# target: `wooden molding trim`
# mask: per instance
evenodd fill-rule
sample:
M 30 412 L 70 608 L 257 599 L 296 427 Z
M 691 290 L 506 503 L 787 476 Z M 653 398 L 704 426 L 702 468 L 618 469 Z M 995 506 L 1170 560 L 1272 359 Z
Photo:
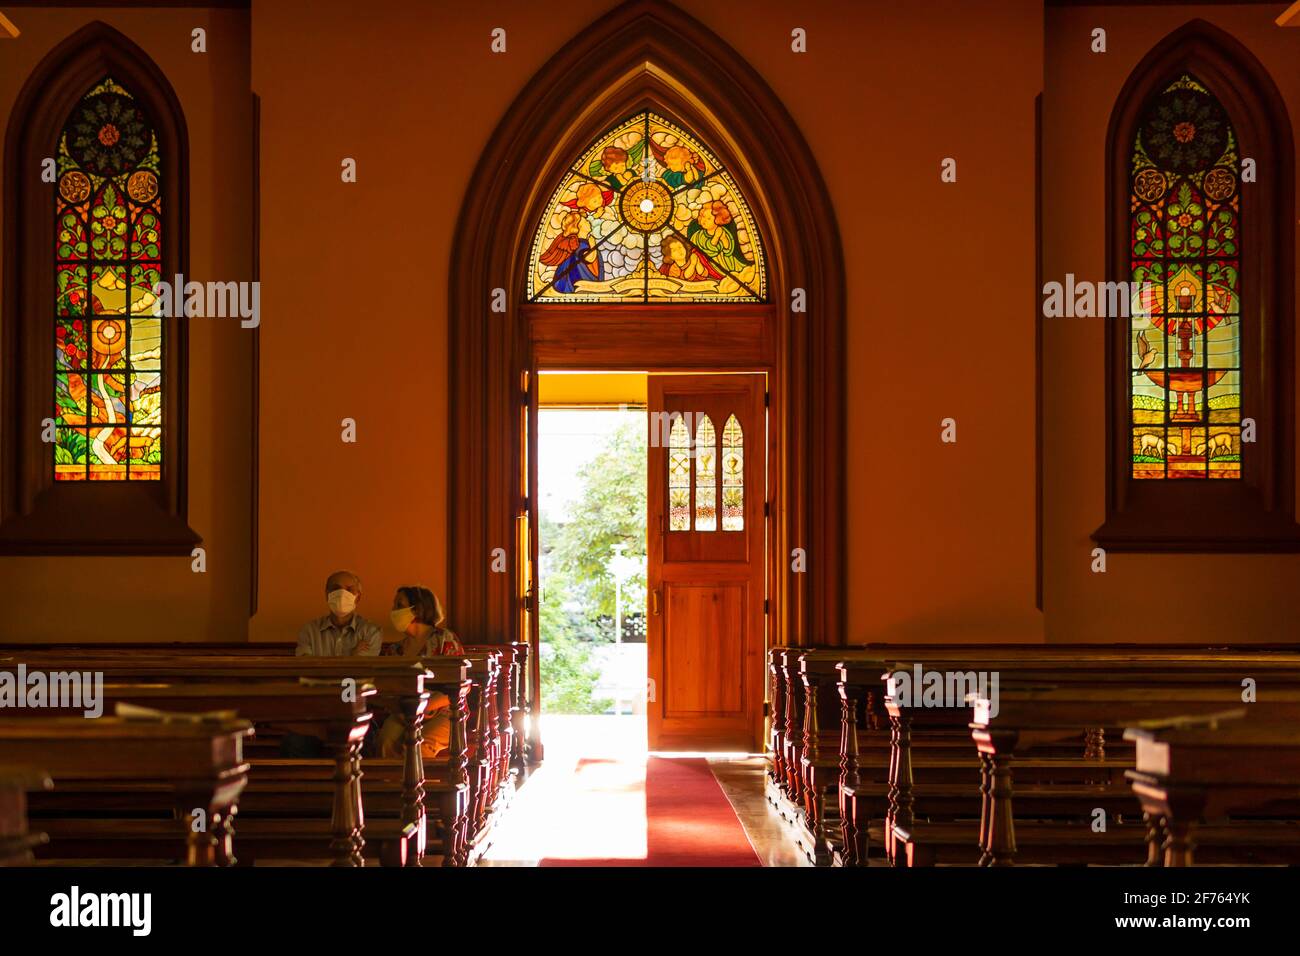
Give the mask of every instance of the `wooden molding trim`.
M 770 464 L 776 494 L 772 554 L 781 558 L 773 572 L 771 641 L 780 644 L 837 644 L 844 641 L 843 260 L 832 204 L 810 150 L 792 117 L 762 78 L 730 46 L 691 16 L 663 0 L 632 0 L 597 20 L 561 48 L 525 86 L 489 140 L 472 177 L 460 214 L 450 267 L 451 445 L 449 569 L 452 604 L 460 628 L 482 643 L 521 640 L 516 518 L 527 511 L 521 439 L 524 375 L 542 365 L 581 368 L 597 355 L 563 356 L 565 348 L 596 350 L 600 331 L 568 306 L 522 308 L 529 243 L 553 185 L 583 147 L 613 121 L 649 106 L 692 129 L 718 154 L 751 204 L 767 248 L 769 307 L 704 306 L 679 311 L 680 321 L 732 323 L 755 319 L 737 346 L 778 382 L 770 414 L 778 450 Z M 624 323 L 656 320 L 655 309 L 628 304 L 606 308 L 606 341 Z M 806 289 L 809 312 L 791 317 L 787 308 L 792 288 Z M 510 305 L 505 315 L 489 312 L 489 296 L 494 288 L 506 288 Z M 510 559 L 505 574 L 489 571 L 492 549 L 504 547 Z M 628 350 L 664 341 L 644 328 L 628 340 Z M 791 548 L 807 551 L 807 572 L 789 572 Z M 715 367 L 727 367 L 731 360 L 711 344 Z

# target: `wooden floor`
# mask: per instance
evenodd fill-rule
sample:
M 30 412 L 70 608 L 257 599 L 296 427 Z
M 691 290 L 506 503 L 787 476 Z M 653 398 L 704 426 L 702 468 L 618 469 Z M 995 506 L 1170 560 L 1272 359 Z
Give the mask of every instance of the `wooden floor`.
M 487 866 L 536 866 L 541 859 L 644 858 L 646 850 L 646 826 L 643 790 L 646 758 L 644 718 L 630 716 L 543 717 L 542 736 L 546 744 L 546 761 L 522 787 L 509 812 L 493 835 L 493 844 L 479 865 Z M 767 866 L 808 866 L 789 838 L 788 826 L 767 803 L 763 790 L 763 759 L 755 755 L 709 755 L 709 765 L 760 860 Z

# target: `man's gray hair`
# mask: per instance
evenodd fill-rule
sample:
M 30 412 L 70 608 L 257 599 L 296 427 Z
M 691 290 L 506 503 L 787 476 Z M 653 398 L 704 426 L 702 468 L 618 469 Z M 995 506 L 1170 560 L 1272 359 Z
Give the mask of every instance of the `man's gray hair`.
M 330 589 L 330 582 L 339 576 L 346 575 L 353 577 L 356 582 L 357 591 L 361 592 L 363 588 L 361 579 L 355 572 L 345 569 L 341 569 L 330 574 L 327 578 L 325 584 L 326 594 Z

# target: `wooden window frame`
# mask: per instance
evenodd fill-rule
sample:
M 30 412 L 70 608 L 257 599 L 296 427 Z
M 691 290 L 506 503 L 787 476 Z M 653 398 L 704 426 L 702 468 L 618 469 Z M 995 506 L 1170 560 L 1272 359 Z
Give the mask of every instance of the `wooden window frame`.
M 187 331 L 184 319 L 164 318 L 163 403 L 163 460 L 160 480 L 145 482 L 55 482 L 52 469 L 53 444 L 41 441 L 41 420 L 53 415 L 54 191 L 57 185 L 40 181 L 41 162 L 51 156 L 69 113 L 94 83 L 108 75 L 126 87 L 145 109 L 158 136 L 162 165 L 163 275 L 188 274 L 188 134 L 178 98 L 158 66 L 137 45 L 105 23 L 95 21 L 69 37 L 48 54 L 30 75 L 11 113 L 5 144 L 4 189 L 4 278 L 3 329 L 0 341 L 4 361 L 3 433 L 0 437 L 0 554 L 111 555 L 187 555 L 201 539 L 187 524 L 186 498 L 187 436 Z
M 1266 70 L 1242 44 L 1214 26 L 1197 19 L 1166 37 L 1139 63 L 1124 85 L 1112 114 L 1106 145 L 1106 258 L 1108 281 L 1130 281 L 1129 230 L 1129 170 L 1136 127 L 1151 96 L 1186 72 L 1204 82 L 1229 113 L 1238 136 L 1239 155 L 1256 159 L 1257 182 L 1243 184 L 1241 321 L 1242 325 L 1242 416 L 1256 419 L 1257 441 L 1243 450 L 1240 479 L 1138 480 L 1131 475 L 1130 331 L 1113 321 L 1106 324 L 1107 459 L 1106 521 L 1092 536 L 1106 550 L 1142 552 L 1275 552 L 1300 550 L 1300 529 L 1294 521 L 1294 146 L 1285 103 Z
M 535 426 L 536 394 L 521 386 L 545 369 L 726 370 L 769 371 L 771 390 L 769 417 L 770 595 L 769 640 L 782 644 L 846 644 L 844 609 L 844 310 L 843 259 L 832 204 L 809 147 L 785 107 L 753 68 L 708 28 L 673 5 L 637 0 L 604 15 L 569 42 L 527 83 L 492 136 L 471 178 L 457 227 L 450 272 L 450 410 L 449 563 L 451 604 L 460 629 L 485 642 L 537 641 L 536 616 L 527 614 L 536 582 L 518 583 L 521 564 L 536 568 L 536 454 L 524 445 L 524 428 Z M 699 136 L 727 167 L 754 214 L 767 258 L 767 304 L 637 305 L 526 304 L 528 253 L 545 202 L 577 154 L 616 119 L 649 107 Z M 527 515 L 531 554 L 520 554 L 515 524 Z M 793 289 L 806 290 L 807 312 L 790 313 Z M 492 312 L 493 289 L 507 292 L 506 313 Z M 807 570 L 791 570 L 792 549 L 805 549 Z M 493 573 L 494 551 L 506 551 L 506 573 Z

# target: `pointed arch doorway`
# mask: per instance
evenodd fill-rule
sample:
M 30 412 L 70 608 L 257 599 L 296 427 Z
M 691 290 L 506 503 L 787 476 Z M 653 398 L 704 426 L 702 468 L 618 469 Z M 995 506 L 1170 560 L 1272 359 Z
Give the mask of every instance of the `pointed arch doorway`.
M 530 642 L 530 695 L 534 728 L 539 709 L 536 599 L 536 377 L 539 369 L 638 370 L 664 373 L 763 372 L 768 382 L 767 524 L 764 539 L 767 646 L 844 643 L 843 267 L 833 208 L 811 151 L 784 106 L 751 66 L 708 28 L 669 3 L 634 1 L 620 6 L 568 42 L 527 85 L 498 126 L 479 161 L 461 210 L 450 270 L 450 595 L 458 628 L 476 642 Z M 767 284 L 760 301 L 691 304 L 529 303 L 528 270 L 536 226 L 574 159 L 615 121 L 650 109 L 709 144 L 749 204 L 767 252 Z M 750 744 L 760 747 L 764 717 L 761 692 L 756 686 L 749 705 Z

